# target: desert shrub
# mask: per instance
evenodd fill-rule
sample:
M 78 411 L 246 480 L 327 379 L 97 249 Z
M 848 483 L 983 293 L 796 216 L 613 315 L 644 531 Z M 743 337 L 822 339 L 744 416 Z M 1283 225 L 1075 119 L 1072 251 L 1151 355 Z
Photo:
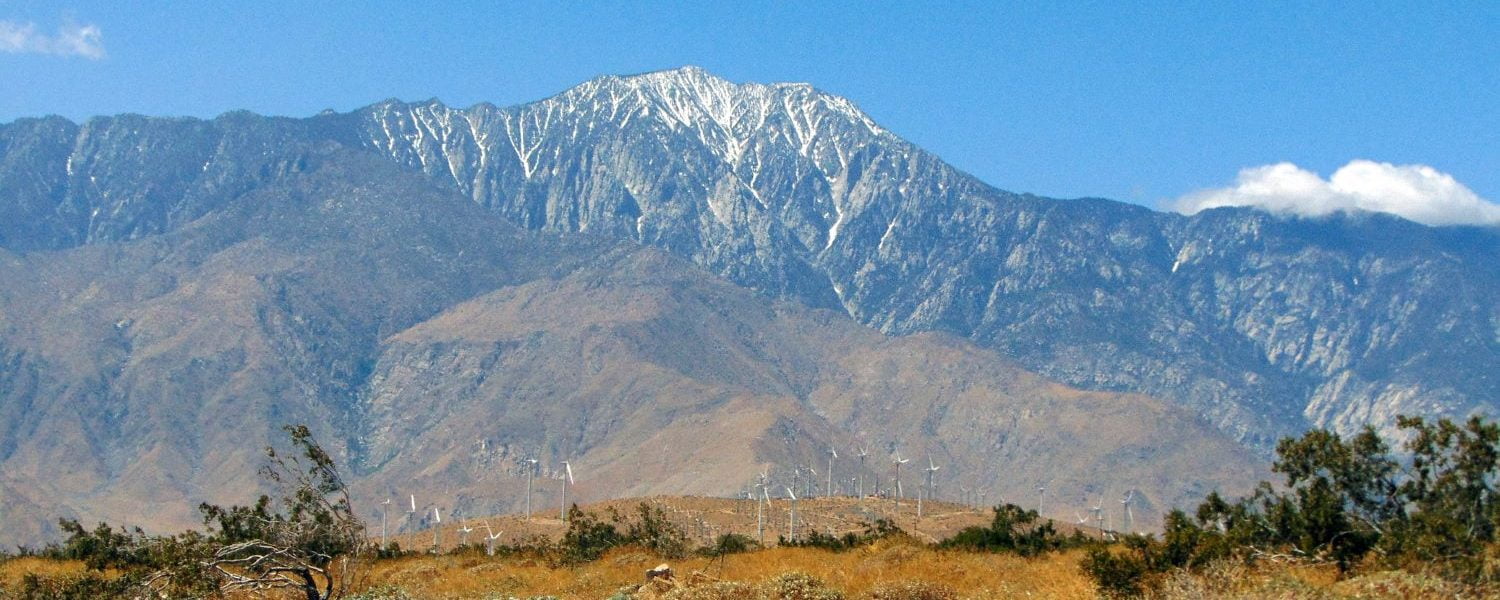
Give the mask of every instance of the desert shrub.
M 865 546 L 886 538 L 907 535 L 892 520 L 882 518 L 866 524 L 862 532 L 848 532 L 839 536 L 823 533 L 813 530 L 799 539 L 788 539 L 783 536 L 778 538 L 779 544 L 784 546 L 816 548 L 839 552 Z
M 909 581 L 905 582 L 885 583 L 875 586 L 870 595 L 870 600 L 957 600 L 958 594 L 954 589 L 944 584 L 921 581 Z
M 575 505 L 570 508 L 568 515 L 568 529 L 556 549 L 561 556 L 562 562 L 574 564 L 596 560 L 609 550 L 621 546 L 638 546 L 665 558 L 681 558 L 687 554 L 688 543 L 686 535 L 678 526 L 667 519 L 664 510 L 643 502 L 637 506 L 635 519 L 629 521 L 611 508 L 607 519 L 582 511 Z M 547 552 L 544 539 L 528 549 L 510 548 L 512 552 Z
M 94 578 L 35 580 L 37 594 L 67 597 L 75 590 L 92 590 L 97 597 L 110 597 L 108 592 L 120 586 L 135 586 L 130 596 L 207 597 L 248 590 L 295 589 L 307 598 L 320 599 L 343 595 L 360 574 L 359 560 L 366 548 L 363 523 L 354 515 L 347 491 L 330 455 L 318 446 L 306 426 L 286 426 L 292 452 L 268 448 L 261 474 L 279 493 L 277 497 L 262 496 L 251 506 L 200 505 L 206 531 L 188 531 L 169 536 L 147 536 L 139 529 L 115 528 L 102 523 L 89 531 L 76 521 L 60 520 L 61 527 L 69 537 L 53 551 L 60 558 L 81 560 L 91 570 L 118 569 L 125 575 L 107 580 Z
M 763 590 L 771 600 L 843 600 L 844 596 L 840 591 L 830 588 L 821 580 L 808 574 L 799 572 L 789 572 L 777 576 L 768 581 Z
M 1116 595 L 1139 593 L 1151 575 L 1178 569 L 1196 570 L 1227 560 L 1253 561 L 1265 556 L 1335 564 L 1343 575 L 1362 565 L 1372 568 L 1396 568 L 1451 579 L 1466 586 L 1490 586 L 1500 578 L 1500 494 L 1493 484 L 1500 476 L 1500 426 L 1474 417 L 1461 424 L 1445 419 L 1430 423 L 1419 418 L 1400 417 L 1397 424 L 1409 433 L 1404 456 L 1397 456 L 1371 427 L 1347 439 L 1333 432 L 1317 430 L 1280 440 L 1272 468 L 1286 479 L 1280 487 L 1263 481 L 1250 496 L 1231 502 L 1214 493 L 1205 498 L 1192 518 L 1179 510 L 1167 514 L 1162 538 L 1133 536 L 1126 539 L 1126 553 L 1092 552 L 1083 567 L 1101 591 Z
M 717 557 L 747 552 L 758 548 L 759 544 L 749 536 L 732 533 L 726 533 L 718 536 L 712 545 L 700 549 L 700 555 Z
M 992 552 L 1011 552 L 1024 556 L 1032 556 L 1066 547 L 1072 543 L 1071 539 L 1058 533 L 1051 523 L 1038 523 L 1039 517 L 1035 511 L 1027 510 L 1013 504 L 993 508 L 994 515 L 990 525 L 985 527 L 976 526 L 967 528 L 940 543 L 940 547 Z
M 614 523 L 603 521 L 593 514 L 584 512 L 574 504 L 568 510 L 568 528 L 559 544 L 563 560 L 574 564 L 596 560 L 609 550 L 619 546 L 625 541 L 625 537 L 619 532 Z
M 350 596 L 348 600 L 412 600 L 412 596 L 401 587 L 389 584 L 384 584 L 372 588 L 363 592 Z
M 4 590 L 3 597 L 18 600 L 90 600 L 128 597 L 139 583 L 132 577 L 109 577 L 92 572 L 72 575 L 46 576 L 35 574 L 26 574 L 17 588 L 13 590 Z
M 636 508 L 636 518 L 629 523 L 624 536 L 623 543 L 640 546 L 666 558 L 680 558 L 686 555 L 688 546 L 686 533 L 677 525 L 668 520 L 664 509 L 642 502 Z
M 708 584 L 674 589 L 663 596 L 663 600 L 763 600 L 767 597 L 764 591 L 756 586 L 739 582 L 713 582 Z
M 1091 579 L 1102 596 L 1113 598 L 1131 598 L 1140 596 L 1145 591 L 1145 580 L 1147 573 L 1147 565 L 1140 557 L 1132 554 L 1116 553 L 1105 547 L 1091 547 L 1081 564 L 1082 571 Z
M 416 555 L 417 552 L 403 549 L 397 541 L 390 541 L 383 547 L 376 547 L 375 552 L 375 558 L 380 559 L 389 559 L 406 557 Z

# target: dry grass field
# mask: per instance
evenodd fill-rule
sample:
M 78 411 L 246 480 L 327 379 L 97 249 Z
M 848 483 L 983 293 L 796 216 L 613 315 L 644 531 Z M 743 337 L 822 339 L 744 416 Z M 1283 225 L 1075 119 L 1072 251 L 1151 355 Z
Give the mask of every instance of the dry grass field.
M 832 497 L 798 500 L 797 505 L 797 531 L 805 535 L 809 527 L 822 533 L 837 535 L 862 532 L 866 525 L 880 519 L 888 519 L 918 540 L 926 542 L 940 541 L 967 527 L 987 525 L 993 517 L 991 511 L 945 502 L 925 502 L 922 519 L 916 517 L 916 502 L 910 498 L 894 504 L 890 499 Z M 620 499 L 582 505 L 580 509 L 606 519 L 612 510 L 627 518 L 633 517 L 641 502 L 662 509 L 667 518 L 681 529 L 695 546 L 709 545 L 719 534 L 731 533 L 757 539 L 757 504 L 749 500 L 686 496 L 656 496 L 644 498 Z M 447 552 L 466 542 L 472 545 L 483 544 L 486 535 L 485 524 L 498 534 L 497 545 L 513 545 L 538 537 L 556 541 L 566 530 L 566 523 L 559 518 L 559 506 L 537 507 L 529 520 L 518 514 L 468 518 L 446 516 L 437 538 L 442 549 Z M 766 545 L 775 545 L 778 537 L 789 534 L 791 504 L 785 499 L 773 498 L 769 508 L 764 509 L 764 534 Z M 392 539 L 404 549 L 429 551 L 434 543 L 433 527 L 412 531 L 393 518 L 389 525 Z M 1071 533 L 1074 528 L 1071 524 L 1055 523 L 1060 532 Z M 379 537 L 379 521 L 373 523 L 372 536 Z M 460 530 L 466 525 L 471 529 L 467 534 Z M 1085 533 L 1096 531 L 1085 527 Z
M 371 562 L 357 589 L 360 600 L 550 598 L 604 600 L 644 583 L 646 570 L 668 562 L 677 577 L 670 589 L 645 588 L 632 598 L 772 600 L 844 597 L 849 600 L 956 600 L 1002 598 L 1097 598 L 1094 588 L 1079 566 L 1085 551 L 1071 550 L 1033 558 L 938 549 L 930 543 L 950 536 L 965 526 L 987 524 L 990 514 L 968 507 L 945 503 L 927 506 L 922 519 L 916 519 L 914 503 L 830 498 L 798 501 L 798 527 L 839 534 L 863 530 L 864 524 L 876 518 L 890 518 L 911 535 L 890 537 L 847 551 L 775 546 L 775 539 L 786 532 L 789 504 L 776 499 L 766 514 L 767 548 L 719 557 L 696 556 L 671 561 L 636 547 L 616 548 L 594 562 L 562 566 L 553 559 L 523 554 L 488 556 L 483 552 L 483 527 L 466 534 L 472 548 L 454 553 L 461 538 L 460 523 L 445 522 L 440 536 L 445 554 L 421 553 Z M 1172 574 L 1148 597 L 1164 599 L 1236 598 L 1335 599 L 1486 597 L 1480 593 L 1439 580 L 1402 572 L 1378 572 L 1341 580 L 1331 565 L 1263 564 L 1255 568 L 1226 563 L 1195 574 Z M 658 507 L 699 546 L 716 534 L 735 533 L 753 537 L 756 523 L 755 504 L 748 501 L 694 497 L 653 497 L 610 501 L 582 507 L 601 517 L 614 510 L 629 518 L 642 502 Z M 554 507 L 527 520 L 516 514 L 468 520 L 471 528 L 486 520 L 493 530 L 506 532 L 496 541 L 507 546 L 538 537 L 556 541 L 565 529 Z M 27 573 L 60 578 L 84 573 L 80 562 L 21 557 L 0 562 L 0 599 L 12 598 Z M 809 596 L 774 592 L 778 580 L 798 574 L 813 577 L 837 595 Z M 431 529 L 393 536 L 406 549 L 428 550 L 431 546 Z M 1065 534 L 1074 528 L 1058 523 Z
M 1014 556 L 935 551 L 907 541 L 888 540 L 844 553 L 804 548 L 775 548 L 714 559 L 696 558 L 670 562 L 679 579 L 705 582 L 728 581 L 758 584 L 792 572 L 810 574 L 852 598 L 865 596 L 879 585 L 894 582 L 922 581 L 945 584 L 968 598 L 1032 597 L 1037 598 L 1094 598 L 1093 588 L 1077 567 L 1078 554 L 1070 553 L 1039 559 L 1025 559 Z M 493 559 L 480 555 L 407 558 L 380 562 L 371 570 L 369 586 L 395 585 L 414 598 L 498 598 L 549 595 L 567 599 L 604 599 L 627 585 L 642 584 L 645 571 L 665 561 L 633 549 L 620 549 L 597 561 L 573 568 L 553 568 L 531 560 Z
M 780 600 L 778 596 L 724 594 L 725 582 L 739 582 L 738 591 L 769 588 L 769 582 L 793 572 L 817 578 L 849 600 L 980 600 L 996 598 L 1097 598 L 1091 584 L 1078 568 L 1083 552 L 1071 551 L 1034 558 L 935 550 L 912 539 L 889 539 L 843 553 L 807 548 L 773 548 L 714 559 L 698 557 L 672 562 L 633 548 L 620 548 L 593 562 L 574 567 L 555 566 L 534 558 L 488 557 L 476 552 L 438 556 L 425 555 L 375 561 L 359 589 L 362 600 L 419 599 L 441 600 L 552 597 L 562 600 L 606 600 L 623 588 L 643 583 L 645 570 L 668 561 L 686 589 L 668 597 L 676 599 L 715 599 Z M 1421 600 L 1492 597 L 1439 580 L 1401 572 L 1381 572 L 1340 580 L 1332 566 L 1266 565 L 1258 569 L 1226 564 L 1196 575 L 1176 575 L 1149 597 L 1164 600 L 1225 598 L 1307 600 L 1411 598 Z M 12 598 L 5 590 L 15 590 L 26 573 L 65 577 L 85 571 L 80 562 L 17 557 L 0 563 L 0 598 Z M 931 583 L 940 594 L 918 595 L 901 587 L 916 582 Z

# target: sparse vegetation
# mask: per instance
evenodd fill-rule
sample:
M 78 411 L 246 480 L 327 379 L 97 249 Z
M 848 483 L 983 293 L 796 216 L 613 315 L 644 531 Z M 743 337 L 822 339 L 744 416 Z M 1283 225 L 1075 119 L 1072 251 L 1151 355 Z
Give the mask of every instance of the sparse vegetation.
M 991 524 L 986 527 L 969 527 L 941 543 L 943 547 L 976 551 L 997 552 L 1010 552 L 1025 556 L 1035 556 L 1039 554 L 1081 544 L 1085 541 L 1081 536 L 1069 537 L 1059 534 L 1051 522 L 1041 522 L 1037 513 L 1012 504 L 1007 504 L 993 508 L 994 515 Z
M 834 535 L 809 526 L 802 537 L 765 549 L 743 534 L 724 533 L 696 551 L 660 502 L 642 502 L 628 512 L 612 506 L 597 514 L 572 506 L 561 539 L 534 536 L 498 546 L 490 557 L 482 545 L 466 545 L 437 556 L 404 552 L 394 542 L 377 552 L 367 546 L 330 458 L 318 448 L 305 428 L 289 428 L 295 454 L 269 450 L 266 477 L 284 492 L 247 506 L 201 506 L 206 529 L 162 537 L 102 523 L 91 529 L 64 519 L 65 543 L 0 557 L 0 598 L 107 598 L 159 594 L 171 597 L 234 597 L 243 592 L 293 592 L 305 598 L 543 598 L 635 598 L 794 600 L 950 600 L 1027 594 L 1054 597 L 1254 598 L 1439 597 L 1494 594 L 1500 553 L 1496 538 L 1500 499 L 1493 487 L 1500 470 L 1500 427 L 1474 418 L 1463 424 L 1401 419 L 1410 435 L 1400 456 L 1370 429 L 1348 439 L 1320 430 L 1281 442 L 1273 468 L 1286 479 L 1280 486 L 1264 483 L 1250 496 L 1232 501 L 1210 493 L 1192 514 L 1179 510 L 1167 514 L 1161 534 L 1108 540 L 1061 532 L 1055 524 L 1013 504 L 995 507 L 988 525 L 968 527 L 937 543 L 922 543 L 888 520 L 876 519 L 861 530 Z M 679 578 L 650 590 L 639 582 L 645 569 L 670 559 Z M 370 587 L 360 581 L 360 560 L 373 555 Z
M 68 537 L 62 545 L 46 551 L 54 558 L 81 561 L 87 573 L 26 577 L 18 588 L 19 597 L 99 597 L 148 595 L 176 598 L 218 597 L 228 594 L 290 590 L 310 600 L 340 598 L 358 583 L 365 551 L 364 524 L 355 516 L 345 486 L 330 456 L 319 446 L 306 426 L 287 426 L 293 453 L 266 448 L 267 462 L 261 474 L 279 493 L 278 497 L 262 496 L 251 506 L 200 505 L 206 529 L 167 536 L 149 536 L 139 529 L 116 528 L 102 522 L 91 531 L 76 521 L 64 519 L 59 524 Z
M 839 536 L 822 533 L 814 529 L 804 536 L 790 541 L 784 537 L 778 539 L 781 546 L 818 548 L 834 551 L 845 551 L 871 544 L 877 541 L 896 536 L 908 535 L 889 519 L 878 519 L 871 523 L 866 523 L 863 532 L 849 532 Z
M 1329 563 L 1344 577 L 1359 571 L 1399 570 L 1494 592 L 1500 576 L 1500 540 L 1496 539 L 1500 499 L 1493 485 L 1500 473 L 1500 426 L 1475 417 L 1462 424 L 1402 417 L 1398 423 L 1410 435 L 1400 456 L 1370 427 L 1348 440 L 1330 431 L 1312 431 L 1280 442 L 1273 470 L 1285 477 L 1282 487 L 1263 482 L 1251 496 L 1232 502 L 1211 493 L 1191 517 L 1180 510 L 1167 514 L 1161 538 L 1132 536 L 1120 550 L 1092 549 L 1081 566 L 1104 595 L 1139 596 L 1182 572 L 1196 572 L 1224 562 Z

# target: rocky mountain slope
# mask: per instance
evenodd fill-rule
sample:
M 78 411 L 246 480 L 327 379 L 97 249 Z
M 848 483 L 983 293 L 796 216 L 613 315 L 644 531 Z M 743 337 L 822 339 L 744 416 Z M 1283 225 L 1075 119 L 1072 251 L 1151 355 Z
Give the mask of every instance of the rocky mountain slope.
M 785 485 L 794 466 L 822 465 L 826 447 L 868 444 L 874 461 L 861 473 L 847 457 L 839 473 L 874 481 L 890 476 L 884 460 L 893 450 L 943 463 L 941 489 L 975 485 L 1018 500 L 1049 479 L 1059 514 L 1082 507 L 1085 495 L 1138 490 L 1142 525 L 1152 523 L 1155 510 L 1214 488 L 1238 489 L 1258 475 L 1245 449 L 1178 407 L 1139 395 L 1079 391 L 1029 373 L 994 352 L 941 333 L 891 339 L 833 312 L 755 294 L 662 252 L 600 236 L 527 233 L 454 192 L 365 151 L 310 145 L 269 161 L 245 194 L 204 203 L 203 215 L 171 226 L 63 248 L 0 252 L 0 505 L 0 540 L 12 544 L 45 540 L 57 516 L 139 523 L 158 529 L 192 526 L 196 502 L 244 502 L 257 490 L 258 455 L 284 422 L 309 422 L 347 464 L 367 514 L 379 499 L 416 493 L 423 503 L 475 514 L 520 508 L 521 459 L 537 457 L 548 474 L 570 459 L 581 478 L 575 494 L 592 499 L 651 493 L 736 494 L 764 469 Z M 537 502 L 552 502 L 555 483 L 542 481 Z
M 1390 426 L 1396 414 L 1495 413 L 1500 359 L 1500 235 L 1494 228 L 1432 228 L 1377 214 L 1296 220 L 1243 209 L 1215 209 L 1187 217 L 1104 200 L 1056 200 L 997 191 L 886 131 L 850 102 L 803 84 L 736 84 L 687 68 L 625 77 L 604 76 L 546 100 L 507 108 L 387 101 L 350 113 L 291 119 L 232 113 L 210 120 L 115 116 L 74 123 L 55 117 L 0 124 L 0 491 L 8 515 L 66 497 L 78 514 L 118 519 L 135 503 L 186 497 L 216 500 L 247 487 L 256 448 L 287 419 L 323 423 L 359 463 L 369 493 L 391 493 L 379 472 L 490 499 L 475 465 L 535 452 L 552 461 L 578 457 L 612 490 L 638 491 L 612 474 L 653 427 L 690 437 L 702 429 L 663 420 L 646 390 L 664 386 L 686 401 L 666 413 L 710 423 L 746 414 L 745 433 L 809 426 L 795 439 L 824 441 L 861 433 L 881 444 L 873 425 L 920 433 L 948 460 L 1061 460 L 1045 450 L 1077 447 L 1093 466 L 1143 438 L 1094 443 L 1105 427 L 1131 436 L 1181 434 L 1146 445 L 1164 452 L 1218 444 L 1190 424 L 1198 418 L 1247 447 L 1264 451 L 1278 436 L 1310 426 Z M 1005 406 L 1049 407 L 1058 422 L 1080 420 L 1105 403 L 1129 403 L 1134 411 L 1007 450 L 994 424 Z M 734 301 L 760 311 L 714 311 L 713 293 L 658 298 L 656 289 L 721 285 L 676 281 L 688 263 L 763 294 Z M 762 444 L 702 463 L 744 467 L 810 460 L 821 449 L 777 450 Z M 1034 397 L 1005 377 L 1023 368 L 1103 396 L 1064 388 Z M 995 402 L 929 395 L 958 373 Z M 485 438 L 466 413 L 532 432 L 525 438 Z M 882 395 L 912 397 L 889 424 L 865 413 Z M 701 491 L 736 483 L 688 474 L 666 491 Z M 827 321 L 839 313 L 901 339 L 889 340 Z M 575 298 L 635 308 L 636 317 L 572 305 Z M 561 383 L 506 387 L 531 373 L 553 373 Z M 516 307 L 521 296 L 537 307 L 574 317 L 549 320 Z M 778 327 L 847 341 L 847 348 L 776 331 Z M 1165 499 L 1203 486 L 1182 481 L 1153 493 Z M 630 250 L 636 242 L 687 262 Z M 618 349 L 585 365 L 586 349 Z M 535 391 L 524 407 L 498 400 Z M 959 432 L 944 414 L 970 414 Z M 1025 485 L 1001 477 L 996 494 Z M 1217 450 L 1203 456 L 1241 465 Z M 467 408 L 476 393 L 490 404 Z

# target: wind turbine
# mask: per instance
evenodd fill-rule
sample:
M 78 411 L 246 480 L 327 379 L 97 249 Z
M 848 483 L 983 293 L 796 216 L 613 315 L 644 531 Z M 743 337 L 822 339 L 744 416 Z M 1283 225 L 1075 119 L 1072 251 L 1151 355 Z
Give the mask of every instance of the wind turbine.
M 460 547 L 467 546 L 467 540 L 468 534 L 475 530 L 469 526 L 466 518 L 464 518 L 462 522 L 462 527 L 458 530 L 460 533 Z
M 1091 509 L 1094 514 L 1097 528 L 1099 529 L 1101 533 L 1105 531 L 1103 512 L 1103 505 L 1105 494 L 1101 494 L 1099 502 L 1094 505 Z
M 527 479 L 527 486 L 525 506 L 525 515 L 527 520 L 530 520 L 532 513 L 533 479 L 533 475 L 537 468 L 539 461 L 533 458 L 529 458 L 524 461 L 527 465 L 526 471 Z
M 1120 502 L 1123 506 L 1124 520 L 1123 524 L 1127 534 L 1133 534 L 1133 516 L 1130 507 L 1135 492 L 1133 489 L 1128 491 L 1126 497 Z
M 860 463 L 860 467 L 858 477 L 857 489 L 858 495 L 861 500 L 864 498 L 863 487 L 863 473 L 865 469 L 865 460 L 868 455 L 868 451 L 866 447 L 861 445 L 858 452 L 858 456 Z
M 934 482 L 934 474 L 941 469 L 936 466 L 929 454 L 929 466 L 926 470 L 927 480 L 926 484 L 927 488 L 926 495 L 929 499 L 933 496 Z M 919 494 L 917 515 L 920 519 L 923 515 L 923 503 L 922 496 Z
M 830 445 L 829 450 L 830 455 L 829 458 L 827 472 L 826 474 L 827 480 L 825 491 L 825 496 L 831 497 L 834 495 L 833 488 L 833 473 L 834 461 L 838 456 L 836 449 Z
M 494 555 L 494 546 L 495 540 L 499 538 L 503 531 L 494 533 L 487 521 L 482 522 L 487 533 L 486 542 L 487 555 L 492 556 Z
M 797 498 L 791 487 L 787 487 L 786 490 L 790 498 L 789 537 L 790 540 L 795 540 L 796 522 L 796 508 Z
M 414 529 L 417 525 L 415 516 L 416 512 L 416 506 L 414 494 L 410 495 L 410 507 L 408 513 L 408 523 L 412 525 Z
M 984 508 L 984 500 L 987 494 L 987 491 L 983 490 L 978 491 L 979 508 Z
M 1082 515 L 1075 510 L 1075 516 L 1077 519 L 1076 525 L 1083 525 L 1087 523 L 1089 519 L 1088 517 Z
M 1044 518 L 1043 513 L 1045 493 L 1048 485 L 1050 485 L 1051 481 L 1046 482 L 1038 485 L 1037 489 L 1039 496 L 1037 513 L 1039 517 Z
M 763 499 L 763 503 L 757 502 L 757 534 L 761 545 L 765 546 L 764 520 L 763 509 L 769 506 L 770 502 L 768 491 L 768 487 L 765 481 L 765 476 L 763 473 L 761 483 L 759 487 Z
M 381 548 L 383 549 L 387 547 L 387 515 L 389 506 L 392 501 L 388 498 L 381 502 L 382 508 L 382 518 L 381 541 Z
M 434 522 L 435 524 L 433 530 L 434 538 L 433 551 L 434 555 L 440 553 L 440 541 L 441 521 L 439 509 L 436 505 L 433 509 Z
M 893 489 L 894 493 L 893 498 L 896 507 L 899 508 L 899 502 L 903 496 L 900 475 L 900 466 L 909 462 L 909 459 L 901 459 L 898 447 L 894 452 L 892 457 L 894 468 L 894 484 Z
M 568 486 L 574 483 L 573 473 L 569 461 L 561 461 L 565 468 L 565 477 L 563 481 L 561 498 L 560 519 L 566 521 L 567 515 L 567 494 Z

